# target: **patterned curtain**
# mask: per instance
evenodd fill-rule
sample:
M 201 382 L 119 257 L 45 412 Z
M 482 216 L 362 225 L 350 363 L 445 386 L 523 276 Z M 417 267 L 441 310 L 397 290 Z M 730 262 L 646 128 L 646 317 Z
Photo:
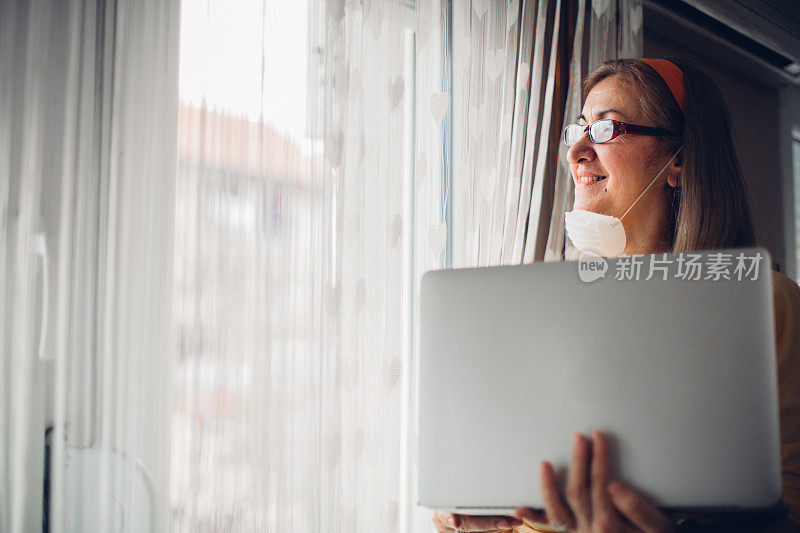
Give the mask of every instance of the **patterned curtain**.
M 610 59 L 641 57 L 643 52 L 643 16 L 641 0 L 589 0 L 584 8 L 588 19 L 584 21 L 584 27 L 589 27 L 588 47 L 584 36 L 584 47 L 574 46 L 570 69 L 570 78 L 566 100 L 563 126 L 576 120 L 582 107 L 580 81 L 603 62 Z M 562 258 L 574 258 L 577 252 L 569 240 L 565 238 L 564 219 L 564 212 L 571 209 L 574 198 L 574 186 L 566 160 L 566 146 L 559 142 L 559 152 L 554 201 L 544 260 L 558 260 Z
M 542 0 L 510 2 L 453 2 L 453 99 L 456 109 L 453 131 L 455 171 L 453 176 L 454 202 L 454 265 L 466 266 L 510 264 L 540 260 L 561 260 L 564 256 L 564 229 L 563 214 L 572 203 L 572 182 L 565 161 L 565 150 L 559 139 L 564 125 L 575 120 L 580 112 L 580 80 L 605 59 L 640 55 L 642 44 L 640 0 Z
M 426 218 L 427 197 L 416 192 L 412 170 L 414 80 L 413 7 L 397 1 L 350 0 L 326 3 L 324 83 L 325 197 L 327 226 L 323 282 L 324 314 L 321 345 L 320 385 L 322 462 L 320 466 L 322 528 L 334 531 L 407 531 L 400 510 L 410 504 L 402 492 L 402 474 L 409 421 L 404 407 L 408 401 L 407 377 L 413 297 L 411 281 L 416 274 L 411 259 L 417 238 L 415 215 Z

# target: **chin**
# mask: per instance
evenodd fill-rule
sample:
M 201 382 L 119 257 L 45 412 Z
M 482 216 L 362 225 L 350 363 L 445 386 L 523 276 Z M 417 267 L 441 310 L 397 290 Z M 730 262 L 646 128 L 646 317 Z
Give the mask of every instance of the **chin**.
M 580 198 L 576 197 L 573 206 L 573 210 L 583 210 L 598 213 L 602 213 L 602 209 L 598 202 L 588 199 Z
M 601 191 L 588 191 L 579 189 L 575 191 L 575 197 L 573 205 L 573 209 L 579 209 L 607 215 L 608 207 L 608 197 Z

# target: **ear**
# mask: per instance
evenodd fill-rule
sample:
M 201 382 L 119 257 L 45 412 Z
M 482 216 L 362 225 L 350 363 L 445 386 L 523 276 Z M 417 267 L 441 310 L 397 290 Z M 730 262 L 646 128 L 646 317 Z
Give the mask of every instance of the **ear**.
M 683 155 L 679 153 L 673 160 L 665 171 L 667 175 L 667 184 L 673 188 L 680 187 L 681 185 L 682 162 L 681 160 Z

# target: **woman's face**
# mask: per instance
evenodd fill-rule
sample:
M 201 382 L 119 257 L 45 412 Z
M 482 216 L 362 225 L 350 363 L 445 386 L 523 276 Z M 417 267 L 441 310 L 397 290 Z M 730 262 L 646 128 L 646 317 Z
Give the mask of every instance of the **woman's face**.
M 577 143 L 570 147 L 567 156 L 575 186 L 574 209 L 583 209 L 620 218 L 667 162 L 672 154 L 664 154 L 658 148 L 656 137 L 643 135 L 623 134 L 605 143 L 592 144 L 586 132 Z M 602 118 L 608 118 L 631 124 L 654 126 L 643 121 L 637 96 L 615 76 L 604 79 L 595 85 L 587 97 L 578 123 L 585 125 Z M 669 198 L 665 188 L 665 180 L 670 177 L 670 186 L 676 185 L 677 172 L 669 168 L 622 221 L 630 240 L 635 230 L 654 216 L 666 218 Z M 602 176 L 606 178 L 598 180 L 589 179 Z

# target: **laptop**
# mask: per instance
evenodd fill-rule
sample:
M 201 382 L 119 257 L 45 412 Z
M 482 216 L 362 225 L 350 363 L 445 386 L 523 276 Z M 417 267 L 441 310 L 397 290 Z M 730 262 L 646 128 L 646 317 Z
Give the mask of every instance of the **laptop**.
M 610 438 L 614 478 L 631 483 L 663 508 L 678 510 L 755 510 L 773 507 L 781 498 L 779 423 L 770 255 L 761 248 L 692 253 L 631 256 L 608 260 L 592 254 L 582 254 L 580 261 L 434 271 L 424 274 L 421 287 L 421 331 L 418 499 L 423 507 L 463 514 L 507 514 L 520 506 L 542 508 L 538 463 L 548 459 L 564 475 L 571 461 L 571 435 L 599 429 Z

